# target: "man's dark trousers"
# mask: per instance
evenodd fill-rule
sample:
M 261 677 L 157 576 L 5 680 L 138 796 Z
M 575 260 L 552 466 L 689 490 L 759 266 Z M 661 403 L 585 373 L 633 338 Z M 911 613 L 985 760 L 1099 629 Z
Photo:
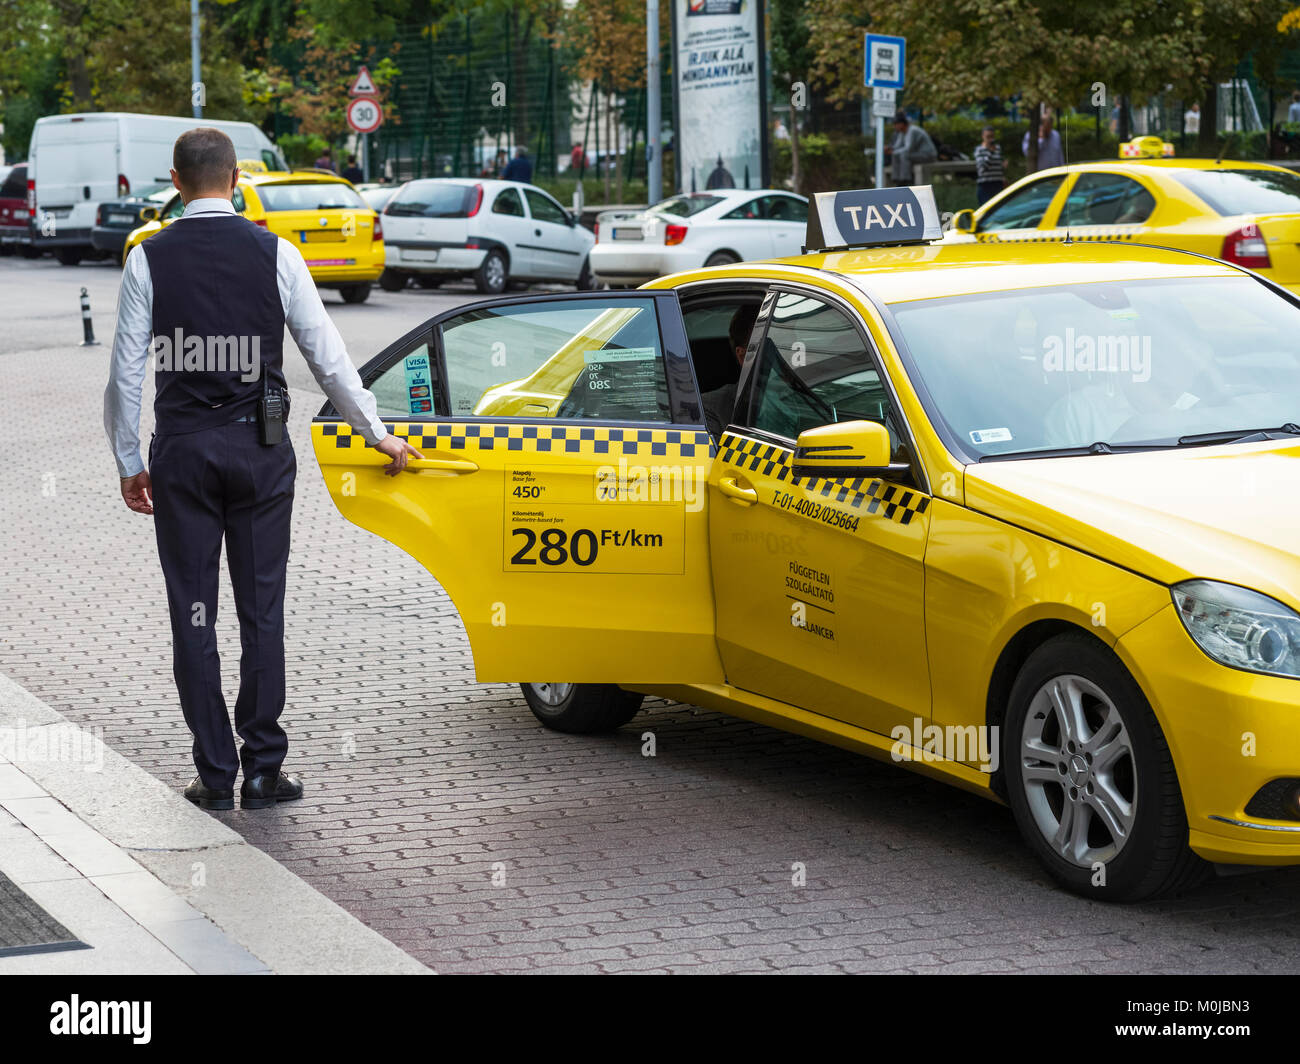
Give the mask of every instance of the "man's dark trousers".
M 149 460 L 158 548 L 167 590 L 173 641 L 173 667 L 184 716 L 194 737 L 193 755 L 201 781 L 210 788 L 232 789 L 241 760 L 245 779 L 278 772 L 287 752 L 287 739 L 278 721 L 285 702 L 284 602 L 296 460 L 287 432 L 279 445 L 261 445 L 256 422 L 240 421 L 190 432 L 154 435 Z M 219 559 L 223 536 L 241 634 L 240 688 L 235 707 L 235 728 L 244 742 L 238 757 L 222 692 L 216 633 Z

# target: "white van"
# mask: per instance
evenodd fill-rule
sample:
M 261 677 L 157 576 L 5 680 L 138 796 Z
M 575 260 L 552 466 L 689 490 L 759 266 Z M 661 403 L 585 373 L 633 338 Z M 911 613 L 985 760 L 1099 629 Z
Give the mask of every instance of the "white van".
M 284 161 L 266 135 L 252 123 L 139 114 L 106 112 L 47 116 L 35 122 L 28 157 L 28 197 L 35 250 L 52 250 L 63 264 L 74 265 L 84 256 L 102 256 L 92 248 L 91 233 L 99 203 L 169 181 L 174 142 L 183 131 L 200 126 L 218 127 L 234 141 L 237 159 L 260 159 L 270 170 L 286 170 Z

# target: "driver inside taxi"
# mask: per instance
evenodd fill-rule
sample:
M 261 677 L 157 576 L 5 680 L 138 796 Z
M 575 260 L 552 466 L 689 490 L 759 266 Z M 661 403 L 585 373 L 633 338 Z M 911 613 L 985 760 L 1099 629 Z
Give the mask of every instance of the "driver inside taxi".
M 719 387 L 702 394 L 701 399 L 703 406 L 706 426 L 713 437 L 719 439 L 723 431 L 732 420 L 736 398 L 738 380 L 731 380 Z M 757 303 L 747 303 L 738 307 L 733 314 L 728 329 L 729 344 L 738 366 L 743 364 L 750 336 L 757 317 L 759 307 Z

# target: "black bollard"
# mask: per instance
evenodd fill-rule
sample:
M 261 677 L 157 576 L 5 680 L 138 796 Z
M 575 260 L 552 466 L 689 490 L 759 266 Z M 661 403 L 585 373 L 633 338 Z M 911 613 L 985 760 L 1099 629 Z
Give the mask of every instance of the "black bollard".
M 99 346 L 99 342 L 94 337 L 88 293 L 86 287 L 81 287 L 81 310 L 83 325 L 84 338 L 80 346 Z

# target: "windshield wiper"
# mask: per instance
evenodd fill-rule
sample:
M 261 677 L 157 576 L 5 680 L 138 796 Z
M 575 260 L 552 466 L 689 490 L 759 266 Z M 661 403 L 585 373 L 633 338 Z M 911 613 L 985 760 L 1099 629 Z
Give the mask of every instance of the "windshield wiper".
M 1278 427 L 1246 430 L 1236 429 L 1181 436 L 1178 440 L 1178 446 L 1209 445 L 1219 443 L 1252 442 L 1261 442 L 1281 436 L 1300 436 L 1300 426 L 1293 422 L 1288 422 Z
M 1132 444 L 1111 444 L 1101 440 L 1090 445 L 1009 452 L 980 456 L 979 462 L 1019 459 L 1030 459 L 1130 453 L 1168 448 L 1173 445 L 1156 443 Z

